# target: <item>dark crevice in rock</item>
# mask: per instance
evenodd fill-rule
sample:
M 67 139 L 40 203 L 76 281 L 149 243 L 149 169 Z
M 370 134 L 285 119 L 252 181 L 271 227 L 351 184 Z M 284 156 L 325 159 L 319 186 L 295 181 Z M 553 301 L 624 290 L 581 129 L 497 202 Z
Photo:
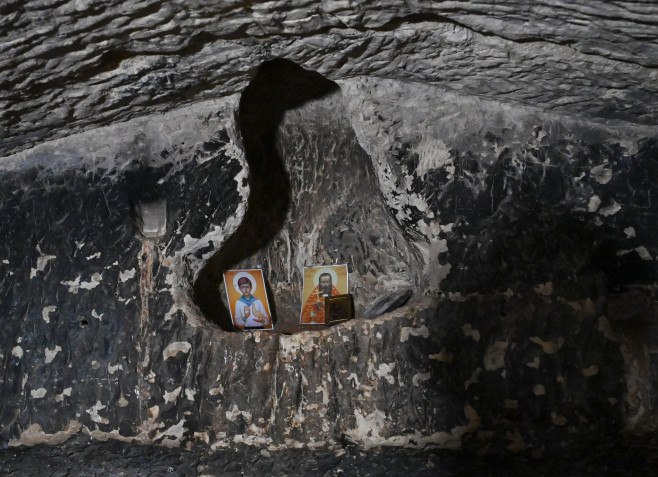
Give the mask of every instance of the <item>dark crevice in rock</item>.
M 194 297 L 201 310 L 207 318 L 227 330 L 232 330 L 229 311 L 222 305 L 219 287 L 223 272 L 264 247 L 282 227 L 291 202 L 290 181 L 284 164 L 276 149 L 276 133 L 285 111 L 298 107 L 311 100 L 320 98 L 338 90 L 338 86 L 317 73 L 306 70 L 287 60 L 273 60 L 263 64 L 242 95 L 239 108 L 238 123 L 243 139 L 245 153 L 249 168 L 249 180 L 250 192 L 246 214 L 238 229 L 201 271 L 194 287 Z

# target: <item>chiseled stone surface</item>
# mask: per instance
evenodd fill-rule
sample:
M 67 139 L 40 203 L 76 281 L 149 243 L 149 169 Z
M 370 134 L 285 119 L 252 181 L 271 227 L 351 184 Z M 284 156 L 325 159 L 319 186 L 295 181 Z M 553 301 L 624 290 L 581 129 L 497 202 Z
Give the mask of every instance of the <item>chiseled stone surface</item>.
M 39 477 L 47 470 L 55 475 L 72 474 L 82 477 L 93 477 L 100 474 L 113 475 L 137 475 L 145 477 L 202 475 L 235 477 L 263 475 L 274 476 L 302 475 L 343 476 L 381 476 L 409 474 L 431 477 L 458 477 L 466 475 L 485 475 L 493 477 L 525 477 L 529 475 L 551 477 L 557 474 L 572 477 L 588 477 L 594 475 L 651 475 L 658 455 L 655 446 L 658 437 L 654 433 L 644 438 L 608 439 L 593 446 L 573 448 L 556 457 L 484 456 L 433 449 L 426 450 L 406 449 L 364 449 L 349 445 L 338 449 L 286 449 L 274 451 L 253 446 L 239 445 L 213 452 L 201 444 L 191 450 L 169 449 L 158 446 L 137 446 L 116 441 L 99 442 L 80 436 L 60 446 L 40 446 L 0 450 L 0 472 L 8 476 Z
M 2 133 L 0 167 L 0 268 L 1 372 L 0 443 L 10 446 L 65 442 L 72 435 L 178 447 L 202 443 L 214 450 L 245 443 L 273 450 L 340 445 L 462 448 L 482 452 L 560 453 L 570 442 L 655 426 L 651 398 L 655 396 L 656 309 L 658 142 L 656 135 L 656 6 L 641 2 L 547 3 L 405 2 L 362 6 L 347 2 L 278 3 L 75 2 L 5 2 L 0 8 Z M 275 332 L 231 333 L 221 307 L 221 270 L 233 265 L 264 268 L 277 314 L 277 331 L 291 331 L 297 315 L 302 266 L 333 260 L 349 264 L 358 319 L 342 325 L 293 334 Z M 157 241 L 140 235 L 135 207 L 165 199 L 167 231 Z
M 500 105 L 411 84 L 358 79 L 342 82 L 339 89 L 286 112 L 278 105 L 260 137 L 235 119 L 245 103 L 235 96 L 72 136 L 5 158 L 3 175 L 2 312 L 2 443 L 10 446 L 61 442 L 76 434 L 177 447 L 204 443 L 214 450 L 244 442 L 272 449 L 341 445 L 463 448 L 487 452 L 557 453 L 576 439 L 599 437 L 651 423 L 645 344 L 635 331 L 653 320 L 657 246 L 649 224 L 655 221 L 655 139 L 644 139 L 644 128 L 612 128 Z M 314 246 L 289 248 L 291 257 L 323 259 L 338 245 L 331 233 L 345 228 L 365 242 L 363 250 L 341 250 L 363 292 L 355 293 L 360 319 L 336 327 L 287 335 L 274 332 L 230 333 L 197 306 L 193 286 L 239 227 L 272 226 L 274 235 L 242 263 L 275 256 L 267 270 L 274 301 L 281 303 L 281 323 L 294 318 L 294 289 L 301 262 L 287 258 L 278 228 L 245 211 L 250 199 L 272 185 L 250 168 L 259 145 L 275 145 L 258 160 L 275 160 L 268 172 L 283 167 L 290 178 L 290 203 L 280 232 L 301 245 L 307 230 L 322 230 Z M 143 240 L 132 219 L 131 203 L 166 198 L 168 233 L 158 241 Z M 373 319 L 362 316 L 378 292 L 388 296 L 398 280 L 413 290 L 407 305 Z M 617 288 L 631 286 L 649 303 L 637 316 L 618 313 L 625 299 L 610 300 Z M 401 242 L 374 247 L 368 233 L 380 227 Z M 288 64 L 291 84 L 309 75 Z M 304 190 L 316 191 L 312 202 L 302 200 Z M 332 202 L 341 196 L 350 207 L 343 209 Z M 277 92 L 270 101 L 288 105 Z M 324 80 L 311 74 L 311 86 Z M 326 185 L 337 183 L 337 196 Z
M 271 2 L 103 1 L 77 0 L 51 2 L 14 0 L 0 5 L 0 85 L 2 153 L 15 152 L 49 139 L 206 99 L 242 92 L 259 65 L 269 59 L 286 58 L 335 80 L 366 76 L 430 83 L 474 95 L 538 106 L 563 113 L 655 125 L 657 121 L 658 7 L 651 2 L 625 1 L 613 3 L 599 0 L 581 6 L 568 1 L 534 2 L 511 1 L 481 2 L 379 1 L 366 4 L 344 1 L 300 2 Z

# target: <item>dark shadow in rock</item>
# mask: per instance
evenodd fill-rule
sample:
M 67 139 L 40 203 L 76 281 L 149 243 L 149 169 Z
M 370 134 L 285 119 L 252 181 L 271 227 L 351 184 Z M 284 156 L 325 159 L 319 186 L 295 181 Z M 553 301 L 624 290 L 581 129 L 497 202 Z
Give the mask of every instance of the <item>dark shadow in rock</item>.
M 384 296 L 373 305 L 364 313 L 364 317 L 369 318 L 374 318 L 381 315 L 395 310 L 405 305 L 413 295 L 413 291 L 410 289 L 406 290 L 401 290 L 393 294 Z
M 264 247 L 282 227 L 291 202 L 290 181 L 283 161 L 276 149 L 276 133 L 285 111 L 301 106 L 308 101 L 321 98 L 338 90 L 337 85 L 319 74 L 302 68 L 291 61 L 279 59 L 263 63 L 241 97 L 238 116 L 238 123 L 242 136 L 246 159 L 249 166 L 249 181 L 250 191 L 245 217 L 235 233 L 209 261 L 201 271 L 194 287 L 194 299 L 206 317 L 226 330 L 233 330 L 229 311 L 222 305 L 219 287 L 223 272 Z

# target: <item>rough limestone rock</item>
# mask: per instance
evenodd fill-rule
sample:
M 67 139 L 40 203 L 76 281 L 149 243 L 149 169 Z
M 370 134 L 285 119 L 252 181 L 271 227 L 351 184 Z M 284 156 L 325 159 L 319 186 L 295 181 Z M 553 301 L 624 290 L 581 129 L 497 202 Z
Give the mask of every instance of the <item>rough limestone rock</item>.
M 2 125 L 2 153 L 17 151 L 48 138 L 62 137 L 74 132 L 200 100 L 239 93 L 262 62 L 283 57 L 335 80 L 364 75 L 429 83 L 475 95 L 538 106 L 563 113 L 655 125 L 657 119 L 658 6 L 650 2 L 626 1 L 612 3 L 600 0 L 581 5 L 566 1 L 532 3 L 517 1 L 491 2 L 431 1 L 395 2 L 387 0 L 363 4 L 345 1 L 300 2 L 269 2 L 109 1 L 75 0 L 55 2 L 10 0 L 0 6 L 0 30 Z
M 349 445 L 463 448 L 483 452 L 555 452 L 575 441 L 652 427 L 658 386 L 658 333 L 656 329 L 658 141 L 656 134 L 657 10 L 649 3 L 494 2 L 381 2 L 365 7 L 346 2 L 301 3 L 75 2 L 6 2 L 0 7 L 2 132 L 0 139 L 0 273 L 1 445 L 60 444 L 75 435 L 178 447 L 204 443 L 214 449 L 243 443 L 276 448 Z M 320 262 L 348 263 L 357 319 L 331 328 L 298 326 L 302 267 Z M 225 268 L 262 267 L 276 316 L 274 332 L 232 332 L 220 279 Z

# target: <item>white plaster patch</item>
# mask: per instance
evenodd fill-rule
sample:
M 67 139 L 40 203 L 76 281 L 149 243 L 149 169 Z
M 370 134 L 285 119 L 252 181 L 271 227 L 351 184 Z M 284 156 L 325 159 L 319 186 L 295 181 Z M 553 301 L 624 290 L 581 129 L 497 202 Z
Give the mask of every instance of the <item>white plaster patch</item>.
M 170 402 L 175 403 L 177 400 L 182 390 L 182 386 L 181 388 L 180 386 L 171 392 L 169 392 L 165 391 L 164 396 L 164 401 L 166 402 Z
M 652 256 L 644 246 L 640 246 L 635 248 L 636 253 L 637 252 L 641 259 L 646 260 L 652 260 Z
M 384 428 L 385 424 L 385 415 L 381 410 L 376 410 L 372 413 L 364 416 L 359 409 L 354 409 L 354 414 L 356 422 L 356 428 L 346 433 L 356 439 L 367 437 L 379 437 L 381 432 Z
M 55 397 L 55 401 L 57 402 L 61 402 L 63 401 L 65 396 L 68 397 L 70 397 L 72 392 L 72 388 L 70 387 L 66 388 L 65 388 L 61 394 L 57 394 Z
M 544 284 L 539 284 L 538 286 L 534 288 L 534 291 L 540 295 L 546 296 L 550 296 L 553 292 L 553 287 L 552 282 L 548 282 Z
M 476 368 L 476 369 L 471 376 L 464 384 L 466 391 L 472 383 L 473 384 L 479 383 L 479 377 L 482 371 L 482 368 Z
M 91 313 L 91 316 L 100 321 L 102 321 L 102 318 L 104 314 L 98 314 L 96 310 L 94 308 Z
M 169 311 L 165 314 L 164 318 L 163 318 L 165 322 L 170 321 L 173 317 L 174 314 L 178 311 L 182 311 L 182 309 L 176 304 L 174 304 Z
M 92 275 L 90 282 L 81 282 L 81 278 L 79 275 L 74 281 L 66 281 L 60 282 L 64 285 L 67 286 L 70 293 L 77 294 L 80 289 L 86 290 L 90 290 L 96 287 L 101 283 L 102 277 L 102 273 L 96 273 Z
M 390 384 L 394 384 L 395 380 L 394 376 L 390 374 L 394 369 L 396 364 L 394 363 L 386 364 L 388 363 L 381 363 L 375 373 L 379 378 L 387 379 L 385 380 Z
M 121 391 L 120 396 L 117 402 L 118 406 L 122 408 L 128 406 L 129 402 L 128 401 L 125 397 Z
M 45 348 L 45 363 L 51 363 L 59 351 L 63 350 L 62 349 L 59 345 L 57 345 L 52 349 Z
M 413 376 L 412 381 L 413 386 L 418 386 L 420 382 L 423 382 L 429 380 L 431 376 L 430 372 L 426 372 L 424 373 L 418 373 Z
M 439 354 L 431 354 L 427 357 L 432 360 L 437 360 L 439 361 L 448 363 L 452 362 L 453 358 L 453 354 L 449 352 L 444 348 L 442 348 Z
M 47 323 L 50 323 L 50 314 L 57 310 L 57 306 L 48 306 L 43 308 L 42 312 L 42 316 L 43 320 Z
M 29 446 L 45 443 L 51 445 L 63 443 L 73 435 L 79 431 L 82 426 L 78 421 L 71 420 L 66 428 L 54 434 L 46 434 L 38 423 L 31 424 L 28 428 L 23 431 L 18 439 L 13 439 L 8 442 L 8 446 L 13 447 L 24 445 Z
M 231 410 L 225 412 L 226 417 L 228 420 L 235 421 L 241 416 L 248 422 L 251 422 L 252 418 L 252 414 L 247 411 L 240 411 L 238 407 L 234 404 Z
M 636 236 L 636 232 L 634 228 L 635 227 L 628 227 L 624 229 L 624 233 L 626 234 L 627 238 L 633 238 Z
M 163 360 L 167 360 L 171 357 L 174 357 L 180 353 L 188 353 L 191 349 L 191 344 L 188 342 L 175 342 L 170 344 L 164 349 L 163 354 Z
M 606 167 L 606 164 L 602 164 L 592 168 L 590 172 L 595 181 L 601 184 L 607 184 L 611 179 L 613 175 L 612 171 Z
M 596 212 L 599 208 L 601 204 L 601 199 L 596 195 L 595 195 L 590 198 L 587 208 L 589 212 Z
M 47 393 L 47 390 L 44 388 L 38 388 L 40 389 L 32 390 L 31 393 L 31 397 L 35 399 L 40 399 L 44 397 Z
M 162 442 L 163 445 L 173 447 L 177 447 L 180 443 L 180 441 L 183 437 L 186 431 L 184 426 L 185 422 L 185 419 L 181 419 L 178 423 L 163 431 L 159 433 L 155 436 L 154 440 L 157 440 L 164 436 L 172 437 L 174 438 L 173 442 L 172 440 L 164 439 Z
M 537 369 L 539 369 L 541 362 L 539 357 L 535 357 L 534 356 L 533 361 L 526 363 L 526 366 Z
M 55 259 L 57 257 L 54 255 L 48 255 L 42 253 L 38 244 L 36 248 L 40 255 L 37 259 L 36 268 L 31 268 L 30 278 L 36 277 L 38 271 L 43 272 L 46 266 L 50 261 Z
M 484 369 L 490 371 L 499 369 L 505 367 L 505 353 L 508 346 L 508 341 L 498 341 L 493 344 L 487 347 L 483 359 Z
M 565 341 L 564 337 L 559 336 L 556 342 L 545 341 L 537 337 L 533 337 L 529 338 L 532 342 L 541 346 L 544 352 L 548 354 L 552 354 L 558 351 L 563 346 Z
M 592 365 L 582 370 L 582 373 L 584 377 L 588 377 L 596 375 L 599 373 L 599 367 L 596 365 Z
M 123 283 L 129 280 L 134 278 L 136 274 L 136 270 L 137 269 L 134 268 L 120 272 L 119 277 L 120 282 Z
M 475 329 L 473 329 L 472 324 L 468 323 L 462 326 L 462 330 L 465 336 L 469 336 L 473 338 L 474 340 L 479 342 L 480 338 L 481 338 L 479 330 Z
M 91 260 L 102 257 L 101 256 L 101 252 L 97 252 L 97 253 L 90 255 L 86 257 L 86 260 Z
M 103 405 L 100 401 L 96 401 L 98 402 L 92 407 L 85 411 L 90 415 L 93 422 L 104 424 L 108 424 L 109 420 L 100 416 L 98 412 L 106 408 L 108 406 Z
M 604 216 L 608 216 L 613 215 L 620 211 L 623 208 L 618 203 L 613 200 L 611 204 L 599 210 L 599 213 Z
M 185 389 L 185 395 L 186 399 L 193 402 L 194 401 L 194 397 L 197 392 L 196 390 L 191 389 L 187 388 L 189 389 Z
M 19 359 L 23 357 L 24 352 L 21 346 L 14 346 L 16 347 L 12 348 L 12 356 L 19 358 Z
M 154 383 L 155 382 L 156 374 L 152 371 L 154 370 L 150 370 L 148 374 L 145 379 L 146 379 L 146 381 L 150 383 Z M 142 366 L 145 367 L 148 365 L 146 364 Z M 146 361 L 146 357 L 145 360 L 143 361 Z
M 121 364 L 120 363 L 115 365 L 108 364 L 108 367 L 107 367 L 109 374 L 113 374 L 117 371 L 119 370 L 123 370 L 123 368 Z
M 322 401 L 323 405 L 327 406 L 329 403 L 329 392 L 326 386 L 317 386 L 315 392 L 318 393 L 322 393 Z
M 360 387 L 360 383 L 358 378 L 356 374 L 355 373 L 351 373 L 347 378 L 348 381 L 350 381 L 351 379 L 353 387 L 358 388 Z
M 406 342 L 410 336 L 420 336 L 425 338 L 429 338 L 429 329 L 424 325 L 418 328 L 412 327 L 402 327 L 400 334 L 400 342 Z
M 312 340 L 308 340 L 308 333 L 303 334 L 285 335 L 278 335 L 279 345 L 279 355 L 282 360 L 296 359 L 299 355 L 300 351 L 306 352 L 313 351 L 314 348 L 317 348 L 317 344 Z

